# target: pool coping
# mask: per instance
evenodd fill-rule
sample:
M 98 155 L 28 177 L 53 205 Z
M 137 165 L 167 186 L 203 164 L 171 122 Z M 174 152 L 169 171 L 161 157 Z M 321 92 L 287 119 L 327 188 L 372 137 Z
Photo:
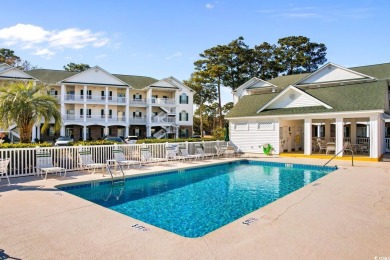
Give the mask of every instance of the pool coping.
M 77 197 L 64 194 L 54 186 L 59 184 L 103 179 L 96 175 L 71 173 L 67 179 L 52 177 L 45 181 L 34 177 L 29 177 L 12 180 L 14 185 L 10 187 L 0 186 L 0 198 L 2 205 L 2 213 L 0 217 L 0 239 L 4 253 L 12 257 L 34 259 L 66 257 L 70 259 L 86 258 L 91 259 L 110 257 L 120 259 L 170 258 L 168 259 L 197 258 L 207 259 L 260 258 L 369 258 L 377 256 L 389 256 L 388 238 L 390 234 L 390 223 L 388 208 L 390 201 L 390 164 L 382 163 L 356 163 L 356 167 L 351 167 L 348 162 L 337 162 L 341 169 L 330 173 L 316 181 L 268 205 L 200 238 L 186 238 L 158 228 L 153 228 L 147 232 L 136 230 L 130 226 L 142 222 L 112 211 L 92 203 L 87 203 Z M 302 162 L 304 159 L 267 158 L 271 161 Z M 310 160 L 308 164 L 324 164 L 323 160 Z M 247 225 L 241 222 L 256 219 Z

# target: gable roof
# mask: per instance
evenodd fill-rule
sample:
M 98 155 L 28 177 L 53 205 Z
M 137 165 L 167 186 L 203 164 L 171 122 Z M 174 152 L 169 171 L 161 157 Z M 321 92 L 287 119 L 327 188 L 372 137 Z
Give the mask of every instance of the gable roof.
M 237 88 L 238 89 L 233 90 L 233 93 L 237 93 L 238 92 L 245 89 L 258 89 L 271 88 L 275 88 L 279 87 L 273 84 L 268 81 L 263 80 L 256 77 L 254 77 L 250 79 Z
M 74 75 L 78 74 L 80 72 L 72 72 L 60 70 L 36 69 L 35 70 L 27 71 L 26 73 L 43 82 L 48 84 L 57 85 L 61 81 Z M 156 79 L 149 77 L 139 76 L 127 75 L 115 74 L 111 74 L 113 75 L 127 84 L 131 86 L 136 89 L 141 89 L 157 81 Z
M 313 97 L 307 93 L 293 86 L 289 86 L 276 96 L 264 105 L 257 111 L 258 113 L 264 110 L 269 109 L 280 109 L 298 107 L 303 107 L 322 106 L 328 109 L 332 107 Z
M 297 74 L 281 76 L 278 77 L 270 80 L 268 80 L 268 82 L 284 89 L 285 88 L 291 85 L 293 85 L 300 80 L 310 74 L 311 73 L 305 73 L 301 74 Z
M 36 80 L 35 78 L 23 71 L 15 67 L 9 65 L 5 63 L 1 63 L 0 66 L 0 78 L 7 79 L 26 80 Z
M 318 84 L 335 82 L 344 81 L 358 81 L 371 79 L 371 80 L 375 79 L 372 77 L 347 68 L 332 63 L 328 63 L 316 71 L 308 75 L 294 84 L 297 85 L 305 85 Z
M 390 63 L 385 63 L 381 64 L 378 64 L 363 66 L 349 68 L 352 70 L 368 75 L 374 77 L 378 79 L 389 79 L 390 77 Z
M 271 115 L 278 116 L 292 114 L 319 113 L 346 112 L 353 111 L 376 110 L 384 110 L 385 108 L 387 85 L 387 81 L 378 81 L 374 82 L 364 83 L 321 88 L 302 90 L 313 97 L 328 105 L 333 108 L 329 109 L 323 106 L 298 107 L 279 109 L 265 109 L 257 113 L 258 110 L 278 94 L 279 93 L 273 93 L 258 95 L 251 95 L 242 97 L 239 101 L 226 116 L 226 118 L 241 117 L 249 117 Z M 370 96 L 366 94 L 370 92 Z

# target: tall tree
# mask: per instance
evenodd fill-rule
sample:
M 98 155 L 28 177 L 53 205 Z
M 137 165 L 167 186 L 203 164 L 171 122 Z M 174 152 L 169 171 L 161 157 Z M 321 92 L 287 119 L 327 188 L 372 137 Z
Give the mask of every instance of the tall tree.
M 264 42 L 258 45 L 255 45 L 254 49 L 252 49 L 252 59 L 251 59 L 253 63 L 250 72 L 250 77 L 256 77 L 260 78 L 264 80 L 268 80 L 277 77 L 280 72 L 282 68 L 280 66 L 276 61 L 275 56 L 275 52 L 276 46 L 271 44 Z
M 72 63 L 70 63 L 62 67 L 67 71 L 76 72 L 81 72 L 87 70 L 91 68 L 88 64 L 84 64 L 82 63 L 78 64 Z
M 191 75 L 191 77 L 188 81 L 184 81 L 184 84 L 191 88 L 195 91 L 194 98 L 194 102 L 198 107 L 199 116 L 200 124 L 200 132 L 203 138 L 204 127 L 203 126 L 204 118 L 203 114 L 205 109 L 206 104 L 214 102 L 217 97 L 216 88 L 212 81 L 205 72 L 196 72 Z
M 11 66 L 15 66 L 17 63 L 21 61 L 20 57 L 19 57 L 15 55 L 13 50 L 2 48 L 0 50 L 0 63 L 5 63 Z
M 311 72 L 318 68 L 318 66 L 326 62 L 326 48 L 324 44 L 320 43 L 311 43 L 309 38 L 302 36 L 289 36 L 278 40 L 279 45 L 275 50 L 276 60 L 281 67 L 284 73 L 288 75 L 309 72 Z
M 59 132 L 61 125 L 61 121 L 60 106 L 56 98 L 46 94 L 46 86 L 39 84 L 35 84 L 32 82 L 9 82 L 1 85 L 0 88 L 0 125 L 6 128 L 15 123 L 18 127 L 20 131 L 20 139 L 22 143 L 27 143 L 31 141 L 31 137 L 33 125 L 43 119 L 44 122 L 41 131 L 43 132 L 49 128 L 52 119 L 54 119 L 54 130 Z

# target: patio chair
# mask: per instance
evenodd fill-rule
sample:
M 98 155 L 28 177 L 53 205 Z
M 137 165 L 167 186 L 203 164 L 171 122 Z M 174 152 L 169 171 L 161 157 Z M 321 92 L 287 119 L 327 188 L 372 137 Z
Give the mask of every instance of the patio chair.
M 336 147 L 335 143 L 331 142 L 332 143 L 328 143 L 326 146 L 326 154 L 333 152 L 334 154 L 336 151 Z
M 212 159 L 214 158 L 214 154 L 212 153 L 206 153 L 201 145 L 197 145 L 195 146 L 196 148 L 196 154 L 199 154 L 200 155 L 202 159 L 204 159 L 208 157 L 212 157 Z
M 78 152 L 79 164 L 82 169 L 83 170 L 87 169 L 88 171 L 91 170 L 93 175 L 97 169 L 102 169 L 103 174 L 103 178 L 104 176 L 105 170 L 107 165 L 104 163 L 95 163 L 92 157 L 91 151 L 89 150 L 82 150 Z
M 115 161 L 120 165 L 123 166 L 127 165 L 128 166 L 128 170 L 132 165 L 138 165 L 138 168 L 142 167 L 141 166 L 141 162 L 136 160 L 127 160 L 124 155 L 123 151 L 121 149 L 117 148 L 118 149 L 113 149 L 113 153 Z
M 153 157 L 149 149 L 150 148 L 141 148 L 141 162 L 148 163 L 157 163 L 165 161 L 168 161 L 164 158 L 161 158 Z
M 327 151 L 327 147 L 321 140 L 317 140 L 318 152 L 320 153 L 325 152 Z
M 226 157 L 233 156 L 231 157 L 235 157 L 236 153 L 236 151 L 234 147 L 232 146 L 228 146 L 226 149 Z
M 359 146 L 358 149 L 358 153 L 364 154 L 368 154 L 369 153 L 369 149 L 367 144 L 363 144 Z
M 37 173 L 39 176 L 40 174 L 43 179 L 43 175 L 45 172 L 45 178 L 44 178 L 46 181 L 48 173 L 59 173 L 61 177 L 61 173 L 64 172 L 64 177 L 63 175 L 64 179 L 66 175 L 66 168 L 58 167 L 53 165 L 52 157 L 50 153 L 48 152 L 38 152 L 36 155 L 36 165 Z
M 1 178 L 3 175 L 7 178 L 8 182 L 8 185 L 11 185 L 8 175 L 8 166 L 10 162 L 10 159 L 8 158 L 4 158 L 6 159 L 0 159 L 0 180 L 1 182 Z
M 179 148 L 180 152 L 180 155 L 184 157 L 184 158 L 183 162 L 186 159 L 192 159 L 197 160 L 197 159 L 202 157 L 201 155 L 197 154 L 189 154 L 188 149 L 185 147 L 181 147 Z
M 180 161 L 180 160 L 184 161 L 185 159 L 185 157 L 181 155 L 177 155 L 177 153 L 174 147 L 170 146 L 166 146 L 166 160 L 169 161 Z
M 216 152 L 216 156 L 218 157 L 222 157 L 226 155 L 226 148 L 223 148 L 217 145 L 215 145 Z

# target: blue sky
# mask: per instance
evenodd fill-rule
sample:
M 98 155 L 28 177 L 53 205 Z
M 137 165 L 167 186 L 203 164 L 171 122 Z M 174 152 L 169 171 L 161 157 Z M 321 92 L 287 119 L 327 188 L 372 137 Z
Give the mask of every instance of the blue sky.
M 243 35 L 245 43 L 252 47 L 265 41 L 272 44 L 282 37 L 302 35 L 308 37 L 314 42 L 323 43 L 328 47 L 327 56 L 328 61 L 347 67 L 389 62 L 390 41 L 388 12 L 390 5 L 390 1 L 338 1 L 334 0 L 322 1 L 265 1 L 257 0 L 179 1 L 156 1 L 152 0 L 136 1 L 115 0 L 107 1 L 94 0 L 64 1 L 30 1 L 2 1 L 2 11 L 0 23 L 0 48 L 8 48 L 14 50 L 16 55 L 40 67 L 50 69 L 61 69 L 70 62 L 98 65 L 111 73 L 150 76 L 158 79 L 173 76 L 181 80 L 188 79 L 194 70 L 193 63 L 204 50 L 220 44 L 227 44 L 238 37 Z M 223 103 L 232 100 L 230 90 L 223 89 Z

